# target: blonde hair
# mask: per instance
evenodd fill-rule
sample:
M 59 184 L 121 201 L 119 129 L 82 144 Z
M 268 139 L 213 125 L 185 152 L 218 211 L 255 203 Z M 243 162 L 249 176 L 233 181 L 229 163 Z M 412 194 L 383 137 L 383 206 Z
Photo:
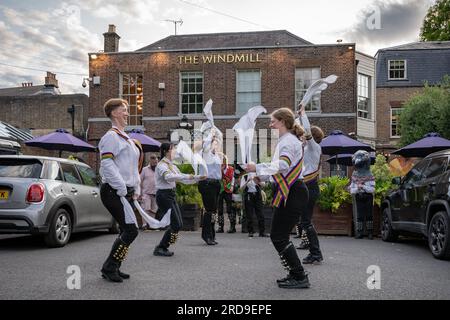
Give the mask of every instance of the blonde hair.
M 109 118 L 111 118 L 111 114 L 115 109 L 124 105 L 128 107 L 128 103 L 126 100 L 118 98 L 113 98 L 106 101 L 106 102 L 103 107 L 105 115 Z
M 272 117 L 273 117 L 280 121 L 283 121 L 287 129 L 299 139 L 304 135 L 305 131 L 302 126 L 295 122 L 295 118 L 294 114 L 292 110 L 288 108 L 281 108 L 279 109 L 278 109 L 272 113 Z

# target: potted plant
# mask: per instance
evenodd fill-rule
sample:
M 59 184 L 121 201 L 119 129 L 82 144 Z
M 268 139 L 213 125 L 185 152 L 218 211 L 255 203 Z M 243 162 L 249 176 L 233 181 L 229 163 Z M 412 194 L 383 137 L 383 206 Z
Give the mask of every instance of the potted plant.
M 314 209 L 313 219 L 313 223 L 316 229 L 319 234 L 344 235 L 352 236 L 352 217 L 351 196 L 348 190 L 349 180 L 350 179 L 346 177 L 332 176 L 319 180 L 320 194 Z
M 188 231 L 196 231 L 200 227 L 201 217 L 201 211 L 203 207 L 202 199 L 196 184 L 192 185 L 187 185 L 179 183 L 176 187 L 176 193 L 177 201 L 180 207 L 182 213 L 183 221 L 183 230 Z M 193 174 L 193 170 L 190 164 L 182 164 L 177 166 L 182 173 Z
M 376 235 L 380 234 L 381 213 L 380 210 L 381 203 L 388 192 L 394 188 L 394 186 L 392 183 L 393 175 L 390 170 L 385 157 L 379 153 L 376 158 L 374 165 L 371 166 L 371 171 L 375 179 L 374 210 L 373 208 L 374 222 L 374 234 Z

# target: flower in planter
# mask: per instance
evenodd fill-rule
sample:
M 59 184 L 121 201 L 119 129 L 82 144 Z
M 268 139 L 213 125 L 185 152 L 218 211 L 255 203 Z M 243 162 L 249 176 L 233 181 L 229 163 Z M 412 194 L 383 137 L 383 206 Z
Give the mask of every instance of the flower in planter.
M 329 210 L 333 213 L 336 213 L 343 204 L 347 204 L 351 203 L 351 196 L 347 189 L 347 187 L 350 181 L 347 177 L 332 176 L 325 178 L 319 180 L 320 195 L 317 201 L 318 206 L 323 210 Z

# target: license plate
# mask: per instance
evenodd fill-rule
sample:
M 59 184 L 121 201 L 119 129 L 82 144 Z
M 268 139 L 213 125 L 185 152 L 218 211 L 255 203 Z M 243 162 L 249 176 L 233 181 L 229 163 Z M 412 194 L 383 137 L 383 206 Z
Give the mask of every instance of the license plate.
M 0 200 L 7 200 L 9 197 L 9 191 L 7 190 L 0 190 Z

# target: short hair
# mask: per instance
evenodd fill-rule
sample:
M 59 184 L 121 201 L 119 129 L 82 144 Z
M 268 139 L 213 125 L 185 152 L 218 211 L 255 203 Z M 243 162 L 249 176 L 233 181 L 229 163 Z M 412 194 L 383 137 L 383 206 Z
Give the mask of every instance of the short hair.
M 162 143 L 160 147 L 161 159 L 164 158 L 169 151 L 174 145 L 173 143 Z
M 324 133 L 320 127 L 315 126 L 311 126 L 311 133 L 316 143 L 320 144 L 322 140 L 324 137 Z
M 126 100 L 118 98 L 111 98 L 113 99 L 109 99 L 104 105 L 104 111 L 105 115 L 109 118 L 111 118 L 111 113 L 116 109 L 124 105 L 128 107 L 128 103 Z

